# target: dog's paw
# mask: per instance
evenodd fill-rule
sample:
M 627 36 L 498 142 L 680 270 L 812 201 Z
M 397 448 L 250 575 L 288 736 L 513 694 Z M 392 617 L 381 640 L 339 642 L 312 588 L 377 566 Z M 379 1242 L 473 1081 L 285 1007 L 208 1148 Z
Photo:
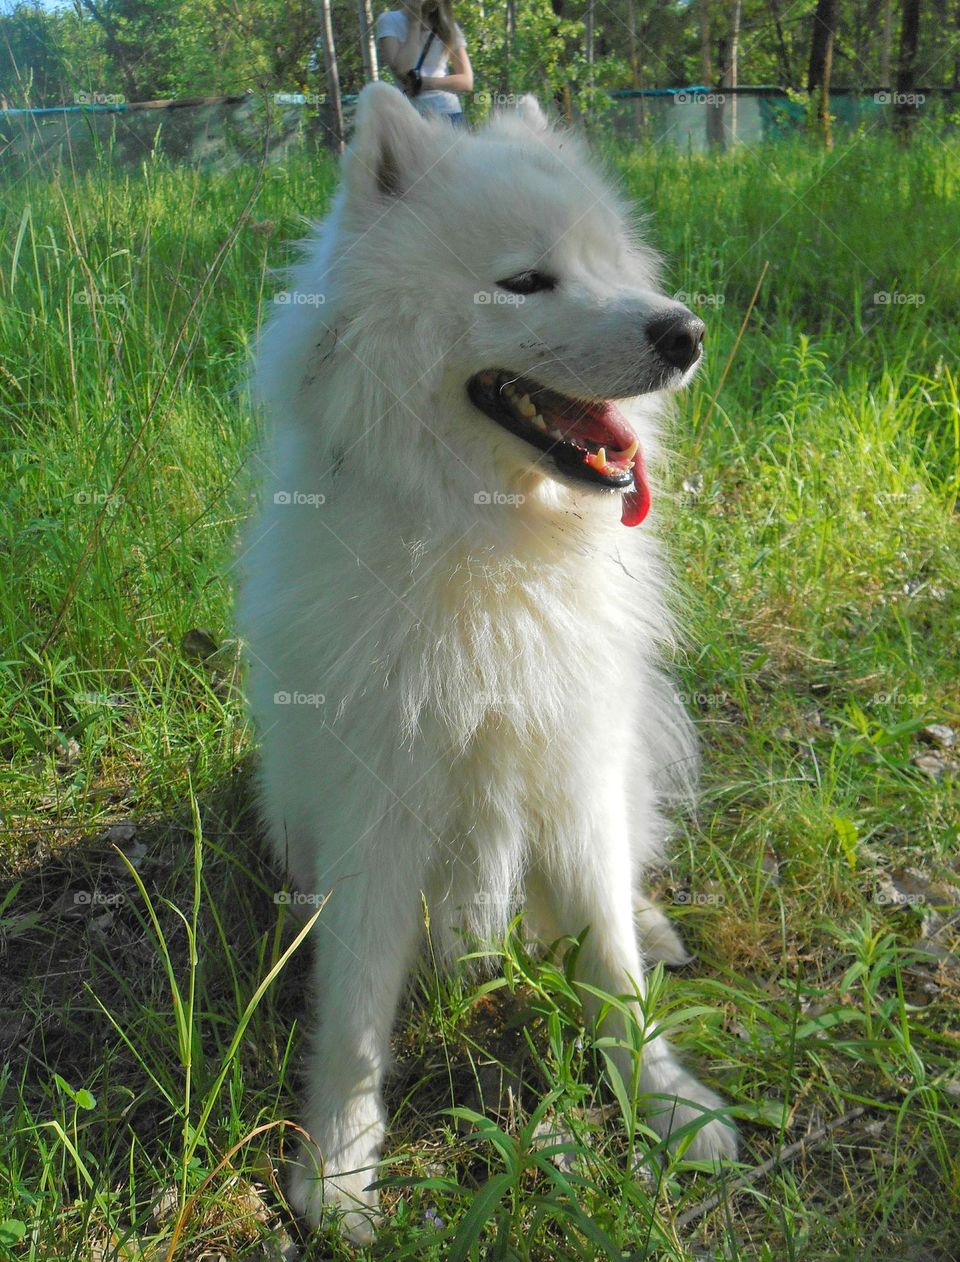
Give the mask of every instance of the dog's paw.
M 686 1159 L 696 1161 L 717 1162 L 725 1160 L 736 1161 L 738 1153 L 738 1139 L 735 1127 L 729 1122 L 715 1118 L 707 1122 L 697 1130 L 683 1154 Z M 699 1110 L 688 1109 L 684 1116 L 682 1105 L 678 1110 L 678 1119 L 673 1129 L 697 1119 L 702 1116 Z M 715 1107 L 721 1107 L 723 1102 L 715 1096 Z
M 344 1236 L 356 1245 L 371 1244 L 374 1238 L 377 1221 L 378 1192 L 367 1187 L 377 1176 L 374 1168 L 334 1176 L 321 1177 L 316 1172 L 316 1166 L 309 1155 L 305 1155 L 300 1162 L 291 1166 L 288 1188 L 288 1198 L 293 1209 L 314 1229 L 339 1214 L 339 1229 Z
M 681 1145 L 683 1158 L 690 1160 L 712 1162 L 737 1159 L 738 1138 L 736 1129 L 732 1123 L 720 1118 L 709 1118 L 691 1134 L 683 1129 L 703 1119 L 705 1114 L 723 1108 L 725 1102 L 716 1094 L 682 1069 L 668 1089 L 676 1098 L 672 1101 L 659 1098 L 652 1104 L 650 1122 L 654 1129 L 673 1146 Z
M 681 938 L 661 909 L 643 895 L 636 895 L 634 911 L 636 928 L 643 955 L 648 963 L 663 962 L 668 968 L 680 968 L 692 962 L 694 957 L 688 952 Z

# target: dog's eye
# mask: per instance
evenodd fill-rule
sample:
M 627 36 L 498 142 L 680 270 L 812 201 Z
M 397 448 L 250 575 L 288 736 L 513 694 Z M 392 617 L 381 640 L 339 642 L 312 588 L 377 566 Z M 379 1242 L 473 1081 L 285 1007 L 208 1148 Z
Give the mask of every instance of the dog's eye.
M 527 270 L 497 282 L 500 287 L 512 293 L 525 295 L 552 290 L 556 288 L 557 282 L 555 278 L 543 272 L 536 270 Z

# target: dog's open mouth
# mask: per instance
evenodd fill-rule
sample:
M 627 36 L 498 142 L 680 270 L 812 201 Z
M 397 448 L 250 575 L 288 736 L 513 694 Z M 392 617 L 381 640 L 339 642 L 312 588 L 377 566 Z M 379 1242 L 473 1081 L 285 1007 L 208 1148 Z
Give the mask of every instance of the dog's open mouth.
M 650 508 L 650 496 L 640 443 L 625 416 L 611 401 L 576 400 L 509 371 L 491 369 L 475 374 L 467 383 L 467 393 L 475 406 L 507 430 L 550 455 L 561 474 L 623 493 L 621 521 L 629 527 L 643 522 Z

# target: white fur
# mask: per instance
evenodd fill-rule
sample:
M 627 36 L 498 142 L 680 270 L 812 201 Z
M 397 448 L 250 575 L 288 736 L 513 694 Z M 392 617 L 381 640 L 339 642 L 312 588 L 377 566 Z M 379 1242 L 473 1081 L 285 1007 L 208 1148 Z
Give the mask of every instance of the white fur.
M 544 456 L 479 413 L 465 396 L 465 380 L 487 367 L 509 367 L 569 394 L 624 399 L 642 392 L 653 368 L 644 328 L 651 315 L 680 309 L 659 293 L 654 256 L 631 238 L 624 208 L 573 138 L 548 128 L 534 101 L 475 136 L 421 119 L 397 91 L 377 83 L 364 90 L 339 194 L 261 338 L 256 385 L 268 417 L 262 509 L 247 539 L 240 617 L 250 656 L 249 696 L 262 743 L 262 807 L 271 848 L 300 890 L 332 895 L 313 933 L 316 1019 L 304 1123 L 318 1150 L 305 1149 L 294 1179 L 294 1203 L 316 1225 L 325 1202 L 341 1207 L 349 1236 L 369 1240 L 377 1195 L 364 1189 L 375 1178 L 386 1126 L 381 1093 L 396 1005 L 422 943 L 424 896 L 435 940 L 453 958 L 472 937 L 493 941 L 521 906 L 546 940 L 591 927 L 579 962 L 583 979 L 617 994 L 643 987 L 643 964 L 635 938 L 633 892 L 665 833 L 658 803 L 696 764 L 692 729 L 656 659 L 671 633 L 660 549 L 650 527 L 623 528 L 618 495 L 564 480 Z M 656 1036 L 644 1050 L 640 1090 L 692 1103 L 653 1103 L 653 1123 L 662 1134 L 721 1103 L 678 1064 L 666 1040 Z M 500 279 L 532 267 L 547 268 L 563 283 L 516 306 L 474 301 Z M 700 1159 L 735 1155 L 734 1130 L 715 1118 L 701 1128 L 688 1151 Z M 625 406 L 649 460 L 656 460 L 658 400 L 650 393 Z M 637 893 L 657 954 L 677 961 L 685 954 L 664 916 Z M 520 506 L 475 503 L 477 492 L 526 497 Z M 277 704 L 282 692 L 324 696 L 323 703 Z M 277 494 L 326 497 L 322 505 L 274 502 Z

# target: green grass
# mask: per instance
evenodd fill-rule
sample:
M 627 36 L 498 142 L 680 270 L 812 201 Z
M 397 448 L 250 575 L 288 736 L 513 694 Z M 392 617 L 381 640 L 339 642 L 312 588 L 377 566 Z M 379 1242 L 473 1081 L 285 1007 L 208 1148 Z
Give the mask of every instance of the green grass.
M 703 158 L 668 151 L 610 155 L 668 260 L 669 287 L 699 298 L 709 326 L 710 363 L 680 408 L 660 505 L 683 587 L 688 644 L 675 666 L 705 739 L 705 783 L 697 815 L 680 821 L 673 862 L 654 882 L 700 959 L 692 970 L 655 980 L 649 1006 L 736 1107 L 750 1167 L 858 1106 L 863 1112 L 739 1190 L 656 1155 L 629 1091 L 595 1087 L 604 1052 L 589 1039 L 564 960 L 535 962 L 512 936 L 493 985 L 422 975 L 397 1031 L 384 1199 L 390 1214 L 371 1256 L 387 1258 L 956 1259 L 960 1254 L 960 997 L 957 760 L 942 754 L 938 779 L 922 768 L 926 724 L 960 725 L 957 503 L 960 478 L 958 379 L 960 144 L 922 140 L 906 152 L 868 135 L 844 139 L 830 155 L 796 143 Z M 231 608 L 232 563 L 256 468 L 243 465 L 254 425 L 241 388 L 252 333 L 303 219 L 323 213 L 334 181 L 330 165 L 303 157 L 277 168 L 206 175 L 153 163 L 139 172 L 27 177 L 0 189 L 0 593 L 2 732 L 0 847 L 8 877 L 1 909 L 0 1029 L 6 1049 L 0 1132 L 0 1255 L 26 1259 L 275 1259 L 284 1231 L 301 1240 L 277 1179 L 296 1115 L 304 961 L 258 854 L 248 790 L 252 737 L 242 712 Z M 764 262 L 770 262 L 758 300 L 715 408 L 710 406 Z M 300 1246 L 305 1259 L 351 1256 L 348 1247 L 325 1237 Z

